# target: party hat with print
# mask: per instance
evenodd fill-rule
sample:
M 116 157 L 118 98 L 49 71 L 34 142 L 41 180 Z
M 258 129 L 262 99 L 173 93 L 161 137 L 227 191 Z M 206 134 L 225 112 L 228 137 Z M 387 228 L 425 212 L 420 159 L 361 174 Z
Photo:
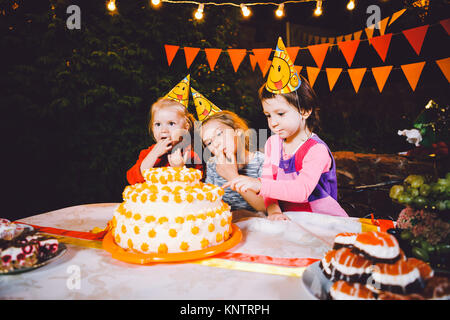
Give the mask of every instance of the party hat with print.
M 198 117 L 199 121 L 203 121 L 210 116 L 218 112 L 223 111 L 215 105 L 201 94 L 194 89 L 192 87 L 191 90 Z
M 273 58 L 266 83 L 266 88 L 268 91 L 276 94 L 293 92 L 299 88 L 301 83 L 300 77 L 294 67 L 294 65 L 289 56 L 285 46 L 280 36 L 279 37 L 276 50 Z
M 168 94 L 163 97 L 164 99 L 168 99 L 176 101 L 182 104 L 188 109 L 189 97 L 190 75 L 187 75 L 184 79 L 177 84 Z

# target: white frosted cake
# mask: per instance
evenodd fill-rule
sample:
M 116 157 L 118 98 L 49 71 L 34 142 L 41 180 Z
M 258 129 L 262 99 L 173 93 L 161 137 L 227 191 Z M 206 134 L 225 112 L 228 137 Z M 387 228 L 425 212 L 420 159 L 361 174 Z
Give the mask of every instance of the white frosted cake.
M 201 176 L 201 171 L 191 168 L 162 167 L 144 170 L 143 175 L 146 182 L 127 186 L 123 193 L 123 201 L 115 211 L 111 222 L 114 241 L 120 247 L 140 253 L 173 253 L 200 250 L 223 243 L 230 237 L 232 216 L 229 205 L 222 201 L 223 189 L 217 186 L 200 182 Z

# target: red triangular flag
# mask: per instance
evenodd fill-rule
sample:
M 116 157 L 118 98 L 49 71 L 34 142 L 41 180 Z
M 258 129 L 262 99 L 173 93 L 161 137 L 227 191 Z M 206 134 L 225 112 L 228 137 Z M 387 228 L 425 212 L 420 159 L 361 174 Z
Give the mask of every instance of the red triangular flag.
M 311 88 L 313 87 L 318 75 L 319 75 L 320 69 L 321 68 L 311 67 L 307 66 L 306 69 L 307 69 L 308 79 L 309 85 L 310 83 Z
M 371 43 L 372 45 L 375 49 L 382 60 L 384 63 L 386 58 L 386 57 L 390 43 L 392 37 L 392 33 L 391 33 L 389 34 L 388 34 L 371 38 Z
M 425 25 L 426 26 L 422 26 L 402 31 L 408 41 L 418 56 L 420 53 L 423 42 L 429 26 Z
M 303 67 L 303 66 L 294 65 L 294 69 L 295 69 L 298 75 L 300 75 L 301 71 Z
M 330 43 L 325 43 L 321 44 L 309 46 L 308 47 L 308 48 L 315 61 L 318 68 L 321 69 L 323 63 L 328 50 L 329 44 Z
M 272 61 L 271 60 L 267 60 L 266 65 L 262 70 L 261 68 L 261 70 L 263 77 L 263 79 L 266 75 L 268 70 L 269 70 L 272 63 Z
M 229 49 L 227 50 L 235 72 L 237 72 L 238 69 L 240 65 L 246 54 L 246 49 Z
M 185 56 L 187 68 L 189 69 L 192 63 L 200 50 L 200 48 L 186 47 L 184 47 Z
M 333 89 L 342 71 L 342 68 L 326 68 L 326 71 L 329 85 L 330 91 L 330 93 Z
M 425 65 L 425 61 L 423 62 L 414 63 L 403 65 L 401 65 L 401 69 L 402 69 L 412 89 L 414 92 L 421 74 L 424 66 Z
M 295 62 L 298 52 L 300 48 L 301 47 L 286 47 L 286 49 L 288 53 L 290 59 L 293 64 L 295 64 Z
M 359 45 L 360 41 L 361 40 L 352 40 L 354 41 L 349 41 L 339 42 L 338 45 L 346 60 L 349 67 L 351 67 L 351 65 Z
M 220 49 L 210 48 L 206 48 L 205 51 L 206 55 L 210 68 L 211 71 L 213 71 L 216 63 L 220 55 L 222 50 Z
M 171 45 L 164 45 L 166 53 L 167 61 L 168 59 L 168 65 L 170 66 L 179 48 L 179 46 Z
M 353 85 L 356 93 L 358 93 L 361 83 L 367 68 L 357 68 L 355 69 L 348 69 L 348 73 L 352 82 Z
M 446 31 L 449 36 L 450 34 L 450 18 L 440 21 L 440 23 Z
M 389 75 L 393 67 L 394 66 L 383 66 L 379 67 L 376 67 L 372 68 L 372 73 L 376 81 L 378 88 L 380 92 L 381 93 L 383 89 Z
M 436 63 L 439 67 L 446 78 L 447 78 L 448 82 L 450 82 L 450 56 L 449 58 L 439 59 L 441 60 L 436 60 Z
M 269 58 L 272 51 L 272 49 L 270 48 L 263 48 L 261 49 L 254 49 L 252 50 L 255 56 L 257 63 L 259 65 L 261 72 L 262 70 L 263 74 L 266 68 L 267 62 Z
M 253 54 L 249 54 L 250 61 L 253 72 L 254 71 L 256 66 L 256 58 Z

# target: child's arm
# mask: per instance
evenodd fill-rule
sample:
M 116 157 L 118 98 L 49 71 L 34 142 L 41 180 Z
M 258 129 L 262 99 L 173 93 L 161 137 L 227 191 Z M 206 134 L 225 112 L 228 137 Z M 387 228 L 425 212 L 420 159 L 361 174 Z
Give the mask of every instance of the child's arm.
M 310 148 L 310 149 L 303 159 L 302 168 L 297 176 L 294 180 L 274 180 L 263 176 L 261 179 L 261 184 L 260 195 L 271 198 L 281 200 L 299 203 L 302 202 L 306 202 L 308 198 L 317 185 L 318 182 L 322 173 L 328 171 L 331 165 L 331 160 L 326 147 L 322 144 L 316 144 Z
M 271 220 L 290 220 L 287 216 L 283 214 L 279 205 L 278 206 L 278 202 L 273 202 L 267 207 L 268 219 Z
M 147 169 L 152 168 L 156 165 L 155 164 L 159 158 L 160 157 L 172 149 L 172 143 L 170 139 L 164 139 L 159 141 L 155 144 L 151 150 L 142 161 L 140 167 L 140 173 L 142 174 L 143 170 Z

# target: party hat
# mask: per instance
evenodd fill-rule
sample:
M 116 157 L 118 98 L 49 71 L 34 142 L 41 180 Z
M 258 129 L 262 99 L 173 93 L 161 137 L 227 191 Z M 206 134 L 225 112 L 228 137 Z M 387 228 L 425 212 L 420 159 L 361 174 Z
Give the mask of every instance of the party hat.
M 170 92 L 163 97 L 164 99 L 168 99 L 176 101 L 188 108 L 189 97 L 190 75 L 187 75 L 184 79 L 177 84 Z
M 203 121 L 210 116 L 218 112 L 223 111 L 215 105 L 201 94 L 195 90 L 196 89 L 191 88 L 193 98 L 197 113 L 199 121 Z
M 276 50 L 274 55 L 268 76 L 266 83 L 266 89 L 270 92 L 277 94 L 284 93 L 288 93 L 296 90 L 300 87 L 301 81 L 299 76 L 297 72 L 294 67 L 294 65 L 289 56 L 285 46 L 280 36 L 279 37 Z

